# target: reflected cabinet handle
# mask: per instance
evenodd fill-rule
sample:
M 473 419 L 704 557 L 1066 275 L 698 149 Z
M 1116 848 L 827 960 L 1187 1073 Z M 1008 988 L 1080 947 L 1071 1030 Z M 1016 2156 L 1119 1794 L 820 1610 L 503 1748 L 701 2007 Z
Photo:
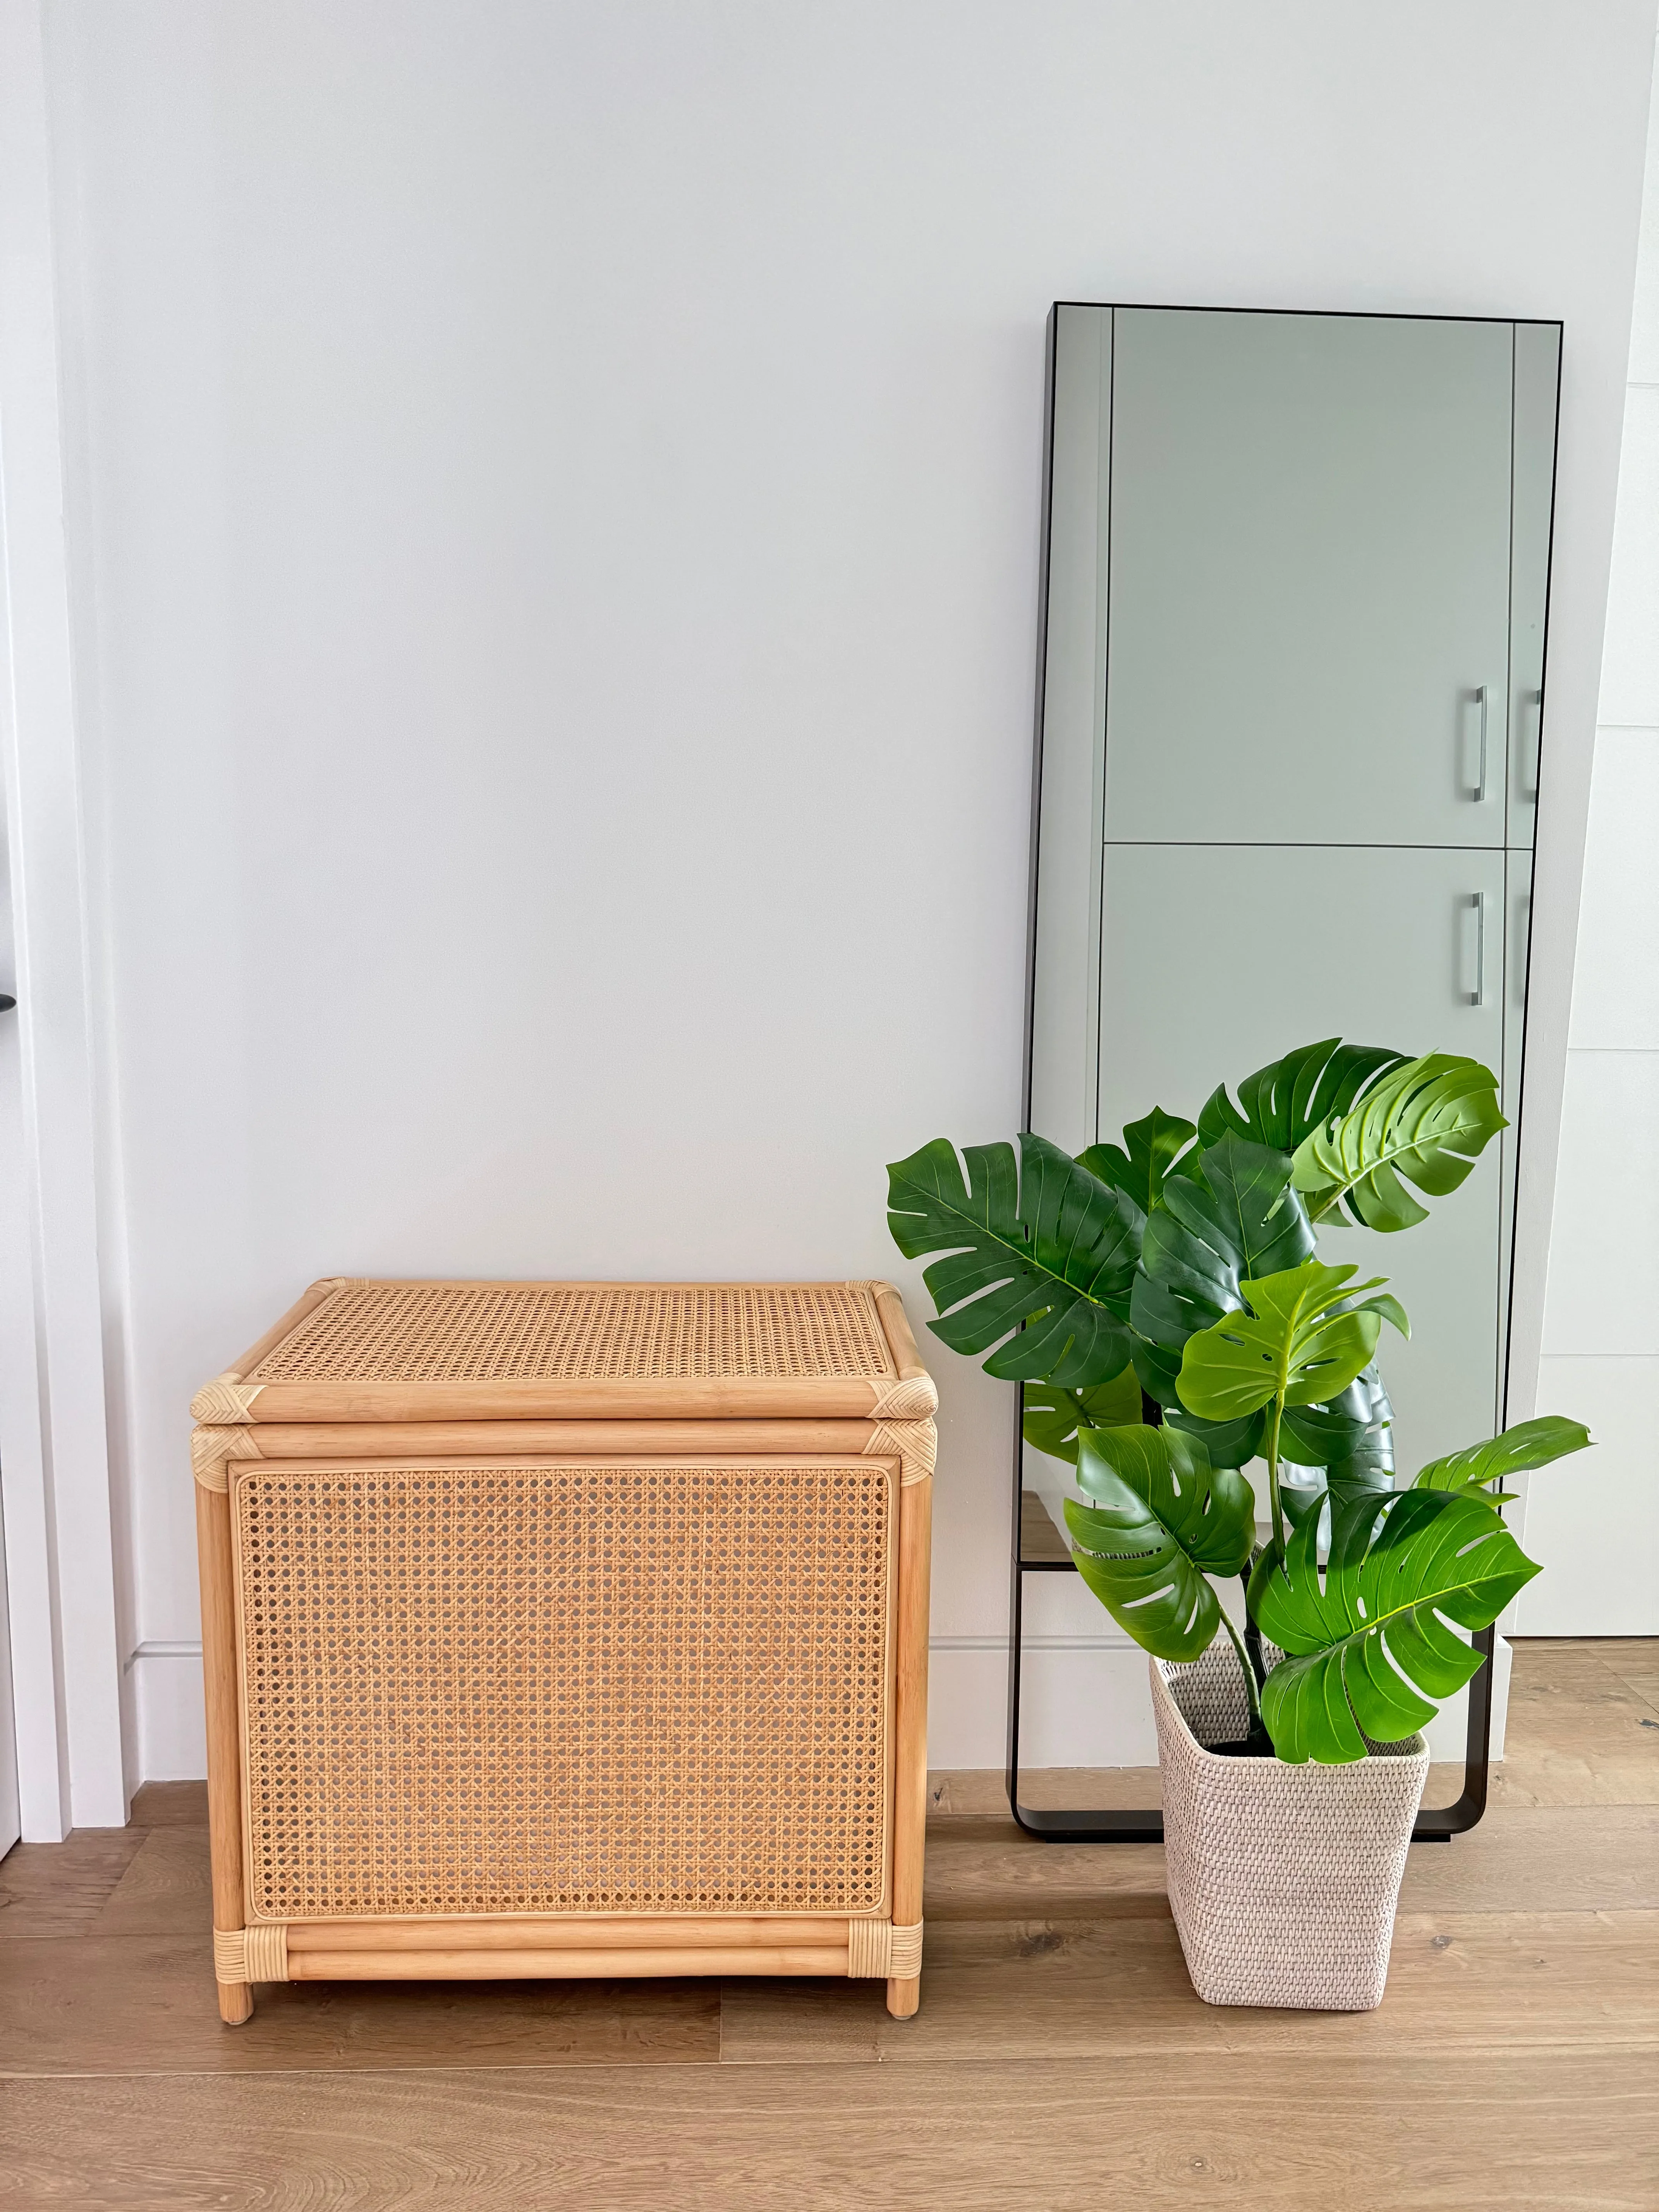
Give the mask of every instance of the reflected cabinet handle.
M 1486 894 L 1482 890 L 1468 895 L 1468 902 L 1474 910 L 1476 935 L 1474 988 L 1468 994 L 1468 1003 L 1475 1008 L 1486 1004 Z
M 1476 785 L 1471 795 L 1474 803 L 1484 803 L 1487 798 L 1488 751 L 1489 686 L 1482 684 L 1475 688 L 1474 697 L 1479 707 L 1479 751 Z

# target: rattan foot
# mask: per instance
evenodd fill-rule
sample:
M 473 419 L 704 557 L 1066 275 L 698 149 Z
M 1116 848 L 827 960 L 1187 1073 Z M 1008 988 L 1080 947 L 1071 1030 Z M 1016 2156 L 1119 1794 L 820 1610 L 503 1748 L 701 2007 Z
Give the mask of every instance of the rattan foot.
M 217 1984 L 219 2007 L 222 2020 L 226 2025 L 235 2026 L 246 2023 L 252 2015 L 254 2006 L 252 1985 L 246 1983 L 221 1983 Z
M 920 1977 L 899 1979 L 890 1978 L 886 1984 L 888 2012 L 896 2018 L 903 2019 L 914 2016 L 919 2009 L 920 1997 Z

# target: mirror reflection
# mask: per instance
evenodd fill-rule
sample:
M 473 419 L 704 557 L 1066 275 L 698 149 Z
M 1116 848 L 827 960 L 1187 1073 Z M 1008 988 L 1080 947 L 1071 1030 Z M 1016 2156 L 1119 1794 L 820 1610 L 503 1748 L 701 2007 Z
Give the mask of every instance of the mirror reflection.
M 1071 1154 L 1115 1145 L 1152 1110 L 1200 1125 L 1219 1082 L 1249 1118 L 1245 1078 L 1306 1048 L 1328 1054 L 1300 1064 L 1311 1097 L 1336 1041 L 1404 1059 L 1432 1053 L 1486 1068 L 1504 1126 L 1469 1147 L 1455 1198 L 1429 1198 L 1408 1235 L 1346 1202 L 1316 1223 L 1318 1257 L 1387 1280 L 1413 1325 L 1383 1345 L 1389 1446 L 1404 1473 L 1502 1428 L 1510 1224 L 1522 1085 L 1531 853 L 1538 793 L 1560 326 L 1533 322 L 1061 305 L 1051 320 L 1047 555 L 1036 802 L 1028 1126 Z M 1022 1458 L 1016 1594 L 1018 1761 L 1027 1808 L 1139 1801 L 1128 1777 L 1153 1759 L 1144 1660 L 1078 1583 L 1061 1508 L 1071 1468 L 1028 1442 Z M 1459 1798 L 1469 1715 L 1463 1694 L 1432 1725 L 1431 1805 Z M 1478 1739 L 1492 1670 L 1476 1682 Z M 1355 1081 L 1387 1075 L 1378 1057 Z

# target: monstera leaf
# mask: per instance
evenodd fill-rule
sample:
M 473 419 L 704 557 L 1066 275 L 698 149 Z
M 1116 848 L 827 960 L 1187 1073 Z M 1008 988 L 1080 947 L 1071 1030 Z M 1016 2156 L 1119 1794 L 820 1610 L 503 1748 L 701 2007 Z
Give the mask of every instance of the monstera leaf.
M 1501 1484 L 1514 1474 L 1542 1467 L 1560 1457 L 1589 1446 L 1592 1441 L 1585 1425 L 1561 1416 L 1544 1416 L 1510 1427 L 1493 1439 L 1486 1440 L 1429 1463 L 1416 1476 L 1413 1489 L 1439 1492 L 1474 1492 L 1498 1506 L 1511 1501 L 1512 1494 L 1502 1492 Z M 1501 1488 L 1494 1493 L 1484 1486 L 1494 1483 Z
M 1263 1554 L 1250 1577 L 1249 1610 L 1263 1637 L 1288 1655 L 1268 1675 L 1261 1696 L 1262 1717 L 1279 1759 L 1290 1763 L 1348 1764 L 1364 1757 L 1371 1742 L 1393 1742 L 1410 1735 L 1432 1717 L 1436 1704 L 1463 1686 L 1479 1668 L 1482 1656 L 1455 1632 L 1487 1627 L 1539 1568 L 1522 1553 L 1492 1503 L 1474 1494 L 1412 1490 L 1380 1510 L 1375 1497 L 1355 1499 L 1334 1508 L 1328 1561 L 1322 1581 L 1317 1553 L 1318 1512 L 1302 1516 L 1280 1559 L 1273 1550 Z
M 1298 1474 L 1288 1475 L 1281 1466 L 1281 1482 L 1297 1482 L 1338 1501 L 1364 1493 L 1393 1495 L 1395 1481 L 1391 1404 L 1379 1370 L 1374 1363 L 1328 1404 L 1289 1407 L 1284 1410 L 1278 1441 L 1281 1459 L 1292 1463 Z M 1165 1410 L 1164 1421 L 1201 1437 L 1214 1465 L 1243 1466 L 1263 1451 L 1267 1425 L 1265 1410 L 1224 1424 L 1203 1421 L 1178 1404 Z
M 1286 1407 L 1281 1425 L 1279 1445 L 1283 1457 L 1301 1468 L 1324 1470 L 1321 1488 L 1328 1488 L 1334 1503 L 1365 1492 L 1393 1494 L 1395 1463 L 1392 1439 L 1392 1407 L 1378 1367 L 1373 1363 L 1327 1404 Z
M 1231 1422 L 1213 1422 L 1193 1415 L 1180 1403 L 1172 1378 L 1169 1386 L 1174 1402 L 1163 1407 L 1164 1423 L 1200 1441 L 1212 1465 L 1240 1469 L 1261 1455 L 1267 1434 L 1267 1416 L 1260 1411 Z M 1179 1358 L 1173 1364 L 1173 1377 L 1178 1379 Z
M 1129 1358 L 1128 1304 L 1145 1217 L 1127 1193 L 1106 1187 L 1058 1147 L 1030 1133 L 1021 1135 L 1018 1185 L 1012 1147 L 1006 1144 L 965 1147 L 967 1180 L 951 1142 L 937 1139 L 890 1169 L 889 1228 L 907 1258 L 946 1251 L 922 1276 L 941 1317 L 929 1325 L 951 1349 L 973 1354 L 1001 1346 L 984 1364 L 989 1375 L 1015 1380 L 1048 1379 L 1073 1388 L 1101 1382 L 1120 1373 Z
M 1352 1265 L 1334 1267 L 1311 1259 L 1297 1267 L 1239 1284 L 1248 1310 L 1230 1314 L 1188 1340 L 1183 1352 L 1177 1388 L 1183 1405 L 1203 1419 L 1234 1421 L 1278 1401 L 1282 1407 L 1325 1403 L 1346 1389 L 1370 1363 L 1383 1317 L 1408 1334 L 1405 1313 L 1393 1297 L 1381 1291 L 1382 1278 L 1355 1286 Z
M 1428 1212 L 1404 1188 L 1407 1182 L 1431 1196 L 1443 1196 L 1461 1186 L 1489 1139 L 1508 1124 L 1498 1108 L 1494 1076 L 1479 1062 L 1465 1058 L 1431 1054 L 1395 1068 L 1372 1085 L 1355 1105 L 1307 1135 L 1295 1152 L 1294 1180 L 1314 1221 L 1340 1221 L 1344 1200 L 1354 1219 L 1380 1231 L 1399 1231 L 1426 1219 Z
M 1209 1647 L 1219 1624 L 1219 1607 L 1208 1575 L 1237 1575 L 1249 1560 L 1254 1533 L 1254 1497 L 1249 1483 L 1235 1471 L 1212 1469 L 1199 1441 L 1164 1428 L 1133 1427 L 1085 1432 L 1080 1438 L 1078 1480 L 1087 1502 L 1064 1501 L 1078 1571 L 1087 1586 L 1138 1644 L 1169 1662 L 1194 1660 Z
M 1121 1373 L 1104 1383 L 1073 1390 L 1048 1382 L 1027 1382 L 1024 1389 L 1023 1434 L 1026 1442 L 1045 1453 L 1075 1463 L 1079 1456 L 1079 1427 L 1100 1429 L 1135 1425 L 1142 1419 L 1141 1389 L 1133 1366 L 1127 1364 Z
M 1290 1157 L 1229 1134 L 1202 1155 L 1194 1175 L 1170 1177 L 1164 1183 L 1161 1203 L 1147 1218 L 1131 1304 L 1131 1317 L 1139 1339 L 1134 1356 L 1144 1389 L 1167 1408 L 1181 1403 L 1176 1384 L 1182 1350 L 1190 1336 L 1241 1304 L 1239 1285 L 1243 1278 L 1293 1267 L 1313 1254 L 1315 1240 L 1303 1206 L 1291 1188 Z
M 1311 1133 L 1348 1111 L 1364 1088 L 1383 1071 L 1401 1065 L 1406 1056 L 1389 1048 L 1347 1044 L 1333 1038 L 1302 1048 L 1248 1076 L 1238 1086 L 1239 1105 L 1234 1105 L 1223 1085 L 1213 1093 L 1199 1118 L 1200 1143 L 1211 1147 L 1228 1133 L 1290 1154 Z
M 1079 1163 L 1107 1185 L 1126 1191 L 1144 1213 L 1150 1214 L 1159 1198 L 1165 1180 L 1195 1134 L 1194 1125 L 1156 1108 L 1141 1121 L 1124 1127 L 1124 1146 L 1101 1143 L 1091 1146 L 1078 1156 Z

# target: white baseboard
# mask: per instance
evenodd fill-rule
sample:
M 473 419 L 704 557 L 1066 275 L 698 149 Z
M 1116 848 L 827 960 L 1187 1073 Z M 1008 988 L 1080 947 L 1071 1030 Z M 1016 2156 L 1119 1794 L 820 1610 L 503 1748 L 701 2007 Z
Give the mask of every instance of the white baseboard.
M 1001 1769 L 1006 1760 L 1006 1713 L 1008 1667 L 1006 1638 L 1000 1636 L 933 1638 L 929 1654 L 928 1766 Z
M 1508 1702 L 1513 1660 L 1512 1648 L 1506 1638 L 1500 1633 L 1494 1638 L 1493 1672 L 1493 1693 L 1489 1760 L 1494 1764 L 1504 1758 Z
M 1155 1765 L 1158 1756 L 1145 1655 L 1126 1636 L 1109 1634 L 1096 1636 L 1026 1636 L 1022 1668 L 1021 1762 L 1023 1769 Z M 1007 1657 L 1004 1638 L 935 1638 L 930 1655 L 929 1765 L 937 1769 L 1000 1768 L 1006 1764 Z M 1425 1734 L 1435 1760 L 1454 1762 L 1463 1758 L 1467 1731 L 1467 1692 L 1459 1692 L 1431 1722 Z M 1511 1654 L 1501 1636 L 1497 1642 L 1491 1758 L 1502 1759 Z
M 139 1645 L 126 1663 L 132 1686 L 138 1747 L 137 1771 L 143 1782 L 203 1779 L 206 1770 L 201 1647 L 199 1642 L 146 1642 Z
M 1144 1654 L 1119 1632 L 1028 1635 L 1022 1672 L 1022 1764 L 1024 1767 L 1150 1765 L 1158 1760 Z M 1006 1757 L 1007 1646 L 1002 1636 L 939 1637 L 931 1640 L 928 1764 L 933 1769 L 1001 1769 Z M 139 1747 L 138 1771 L 144 1781 L 199 1779 L 206 1774 L 199 1643 L 141 1644 L 128 1663 L 132 1679 Z M 1467 1704 L 1460 1694 L 1427 1730 L 1431 1750 L 1439 1760 L 1462 1757 Z M 1510 1656 L 1508 1644 L 1498 1638 L 1492 1757 L 1501 1758 Z

